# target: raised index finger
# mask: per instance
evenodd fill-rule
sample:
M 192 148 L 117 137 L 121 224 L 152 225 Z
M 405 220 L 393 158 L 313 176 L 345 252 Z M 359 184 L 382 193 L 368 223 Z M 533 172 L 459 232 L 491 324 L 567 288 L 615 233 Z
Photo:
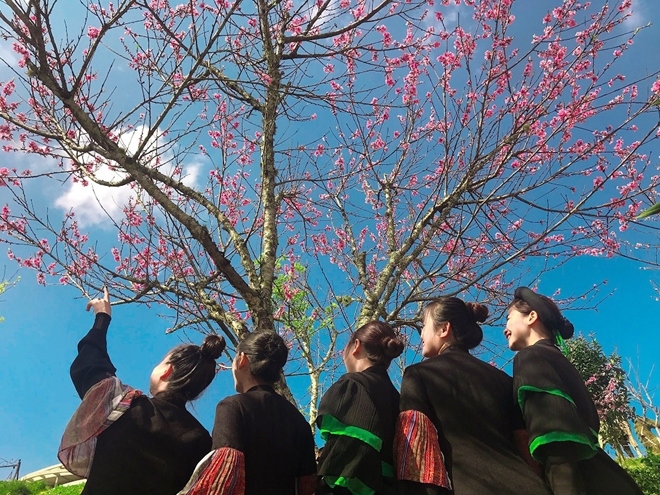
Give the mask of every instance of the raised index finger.
M 108 286 L 104 286 L 103 291 L 104 289 L 104 301 L 109 302 L 109 293 L 107 287 Z

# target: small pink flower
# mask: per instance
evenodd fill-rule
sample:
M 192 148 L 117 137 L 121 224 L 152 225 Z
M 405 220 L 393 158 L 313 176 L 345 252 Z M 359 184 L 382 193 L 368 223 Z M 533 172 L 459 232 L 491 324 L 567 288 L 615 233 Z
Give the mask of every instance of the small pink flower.
M 100 29 L 96 27 L 90 26 L 89 28 L 88 26 L 87 34 L 90 39 L 95 39 L 99 36 L 100 32 Z
M 656 94 L 660 94 L 660 78 L 653 83 L 653 84 L 651 88 L 651 91 Z

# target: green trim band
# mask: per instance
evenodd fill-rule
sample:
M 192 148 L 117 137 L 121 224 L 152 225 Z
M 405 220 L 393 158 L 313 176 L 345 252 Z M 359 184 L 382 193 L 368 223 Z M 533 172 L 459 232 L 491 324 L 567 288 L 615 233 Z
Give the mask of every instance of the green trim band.
M 333 416 L 327 414 L 322 416 L 320 431 L 322 438 L 327 441 L 328 435 L 338 435 L 351 437 L 359 440 L 369 445 L 380 453 L 383 441 L 376 435 L 365 429 L 354 426 L 346 425 Z
M 346 478 L 342 476 L 338 477 L 330 476 L 325 475 L 323 478 L 326 484 L 332 488 L 339 486 L 343 487 L 350 491 L 354 495 L 374 495 L 375 491 L 369 487 L 357 478 Z
M 518 403 L 521 410 L 524 414 L 524 410 L 525 394 L 528 392 L 532 392 L 545 393 L 561 397 L 563 398 L 575 406 L 573 399 L 566 393 L 559 389 L 544 389 L 529 385 L 522 385 L 518 390 Z
M 538 436 L 530 443 L 529 447 L 530 453 L 535 460 L 540 461 L 542 460 L 535 456 L 535 452 L 540 446 L 556 442 L 570 442 L 579 444 L 588 447 L 588 450 L 584 449 L 579 449 L 584 453 L 579 460 L 584 460 L 592 458 L 597 453 L 598 448 L 590 438 L 585 434 L 556 431 L 551 431 L 551 432 Z
M 381 472 L 384 477 L 394 479 L 395 477 L 395 473 L 394 466 L 384 461 L 381 461 Z

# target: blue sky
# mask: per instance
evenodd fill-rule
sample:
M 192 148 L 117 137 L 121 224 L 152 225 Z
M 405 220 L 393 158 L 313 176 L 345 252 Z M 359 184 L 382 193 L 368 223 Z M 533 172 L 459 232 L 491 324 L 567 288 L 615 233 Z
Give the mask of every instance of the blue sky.
M 91 326 L 94 316 L 84 310 L 86 302 L 74 288 L 63 286 L 42 287 L 36 284 L 33 272 L 20 272 L 21 281 L 0 298 L 0 314 L 6 318 L 0 325 L 0 380 L 5 400 L 0 403 L 0 459 L 22 461 L 22 474 L 56 463 L 56 451 L 62 431 L 79 400 L 69 380 L 68 368 L 75 355 L 77 342 Z M 517 268 L 528 271 L 529 277 L 523 280 L 530 286 L 538 282 L 540 291 L 551 295 L 559 287 L 563 296 L 582 293 L 594 285 L 607 281 L 601 288 L 600 296 L 613 292 L 594 310 L 566 312 L 578 331 L 587 334 L 593 332 L 608 353 L 616 350 L 625 360 L 630 359 L 645 380 L 656 363 L 660 340 L 655 315 L 660 307 L 650 281 L 660 279 L 659 272 L 642 269 L 641 263 L 620 259 L 583 258 L 574 260 L 539 280 L 534 279 L 535 267 L 522 264 Z M 196 342 L 202 340 L 199 334 L 164 334 L 169 323 L 159 317 L 160 309 L 156 307 L 115 306 L 109 337 L 109 349 L 120 379 L 146 391 L 151 370 L 170 348 L 189 338 Z M 655 71 L 660 64 L 657 48 L 660 44 L 660 26 L 653 26 L 638 37 L 621 71 Z M 231 372 L 221 372 L 204 396 L 195 404 L 194 410 L 207 429 L 212 427 L 215 403 L 234 390 Z M 68 185 L 57 194 L 55 207 L 77 205 L 88 213 L 82 220 L 92 225 L 98 221 L 87 191 Z M 656 0 L 636 0 L 636 17 L 630 25 L 642 26 L 652 19 L 660 19 L 660 7 Z M 501 322 L 484 328 L 487 340 L 504 345 Z M 551 0 L 540 0 L 533 5 L 543 12 L 556 3 Z M 89 233 L 103 237 L 104 230 L 92 227 Z M 658 163 L 660 150 L 650 150 L 654 163 Z M 538 12 L 525 12 L 536 21 L 540 19 Z M 192 180 L 196 169 L 194 163 L 188 165 Z M 11 276 L 13 268 L 7 261 L 7 274 Z M 7 47 L 0 46 L 0 54 L 6 54 Z M 6 200 L 0 189 L 0 204 Z M 651 382 L 659 383 L 655 373 Z M 119 202 L 116 197 L 107 205 Z

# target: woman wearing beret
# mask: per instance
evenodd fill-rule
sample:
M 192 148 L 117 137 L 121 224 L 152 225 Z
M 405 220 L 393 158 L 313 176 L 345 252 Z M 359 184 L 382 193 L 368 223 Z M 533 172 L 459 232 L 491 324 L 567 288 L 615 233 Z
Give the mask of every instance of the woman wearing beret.
M 563 316 L 552 300 L 525 287 L 515 290 L 514 299 L 509 306 L 505 335 L 510 349 L 518 352 L 513 362 L 514 396 L 524 416 L 529 436 L 529 450 L 534 459 L 541 463 L 546 480 L 555 495 L 634 495 L 643 494 L 628 474 L 598 446 L 599 419 L 596 408 L 583 380 L 576 369 L 562 353 L 557 344 L 573 336 L 574 326 Z

